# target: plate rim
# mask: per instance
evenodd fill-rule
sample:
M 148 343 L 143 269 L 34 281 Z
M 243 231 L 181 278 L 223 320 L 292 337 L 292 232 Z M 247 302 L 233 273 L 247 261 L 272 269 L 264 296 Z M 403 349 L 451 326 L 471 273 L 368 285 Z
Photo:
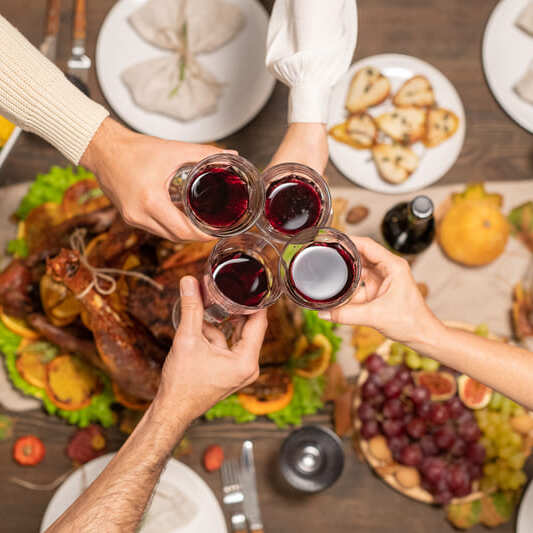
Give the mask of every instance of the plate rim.
M 159 479 L 154 488 L 156 488 L 159 481 L 170 464 L 174 468 L 184 468 L 188 474 L 197 479 L 206 489 L 211 499 L 217 508 L 223 533 L 228 533 L 225 516 L 220 504 L 213 491 L 201 476 L 189 466 L 171 456 L 165 466 Z M 45 520 L 51 511 L 51 507 L 54 499 L 64 484 L 75 476 L 80 476 L 80 469 L 94 462 L 103 462 L 104 466 L 100 472 L 103 471 L 112 459 L 118 452 L 117 451 L 104 454 L 92 460 L 71 472 L 63 482 L 56 488 L 48 502 L 47 506 L 42 516 L 41 523 L 39 527 L 39 532 L 44 533 L 44 528 Z M 202 509 L 198 509 L 199 513 L 205 511 Z
M 385 190 L 380 187 L 376 187 L 363 182 L 363 180 L 349 176 L 342 171 L 337 164 L 334 157 L 331 155 L 333 143 L 336 142 L 328 133 L 328 143 L 330 155 L 330 160 L 340 174 L 351 183 L 374 192 L 393 195 L 411 193 L 425 189 L 439 182 L 450 170 L 455 164 L 459 158 L 463 149 L 466 136 L 467 124 L 465 108 L 460 95 L 452 81 L 441 71 L 436 67 L 427 61 L 411 55 L 393 52 L 391 53 L 382 53 L 364 57 L 352 63 L 347 71 L 337 83 L 334 88 L 340 83 L 349 75 L 353 76 L 353 72 L 364 62 L 373 61 L 406 61 L 416 63 L 431 71 L 436 75 L 441 77 L 449 84 L 453 94 L 456 98 L 459 105 L 458 114 L 462 120 L 462 125 L 457 133 L 460 137 L 456 154 L 447 165 L 444 171 L 438 178 L 421 185 L 412 184 L 407 180 L 393 189 L 389 189 Z M 327 127 L 330 128 L 330 111 L 331 107 L 328 107 L 328 118 Z M 383 182 L 384 187 L 391 184 Z
M 493 26 L 497 24 L 497 16 L 509 2 L 510 5 L 514 0 L 499 0 L 492 10 L 485 24 L 482 40 L 481 49 L 482 68 L 485 81 L 493 98 L 499 106 L 510 119 L 527 132 L 533 134 L 533 120 L 529 122 L 522 118 L 519 112 L 511 109 L 508 104 L 506 105 L 504 100 L 495 88 L 494 82 L 489 74 L 488 62 L 489 51 L 488 53 L 489 32 L 493 30 Z
M 124 4 L 133 2 L 137 0 L 117 0 L 105 17 L 98 32 L 95 50 L 94 62 L 96 78 L 100 89 L 105 99 L 106 103 L 113 112 L 131 128 L 140 133 L 158 137 L 153 131 L 149 131 L 144 128 L 140 128 L 130 120 L 112 104 L 108 90 L 102 76 L 99 72 L 104 53 L 101 38 L 104 29 L 110 24 L 109 21 L 115 10 L 118 10 Z M 265 69 L 268 74 L 268 87 L 265 86 L 264 92 L 258 100 L 256 106 L 239 121 L 234 123 L 231 127 L 223 129 L 215 135 L 191 137 L 186 139 L 181 139 L 171 138 L 167 136 L 161 138 L 193 143 L 203 143 L 216 142 L 233 134 L 243 128 L 253 120 L 261 112 L 268 102 L 272 95 L 276 84 L 276 80 L 268 71 L 265 66 Z M 256 7 L 268 26 L 269 15 L 264 6 L 257 0 L 237 0 L 237 2 L 248 2 Z M 182 122 L 160 113 L 143 110 L 147 113 L 158 115 L 171 119 L 178 123 Z M 139 107 L 134 101 L 132 105 Z

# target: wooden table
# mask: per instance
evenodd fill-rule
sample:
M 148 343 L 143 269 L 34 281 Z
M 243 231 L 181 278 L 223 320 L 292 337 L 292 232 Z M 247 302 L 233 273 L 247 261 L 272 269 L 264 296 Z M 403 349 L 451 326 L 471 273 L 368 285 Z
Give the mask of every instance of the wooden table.
M 530 135 L 509 119 L 491 96 L 484 79 L 480 58 L 481 42 L 485 22 L 497 0 L 405 0 L 393 2 L 389 0 L 359 0 L 359 35 L 356 58 L 384 52 L 399 52 L 417 56 L 435 65 L 453 82 L 462 97 L 467 116 L 467 133 L 465 145 L 457 163 L 443 179 L 444 184 L 475 180 L 529 179 L 532 168 L 531 148 L 533 144 Z M 195 425 L 188 433 L 193 445 L 192 454 L 183 460 L 203 476 L 218 496 L 220 492 L 218 475 L 203 473 L 200 463 L 201 454 L 206 445 L 220 443 L 228 456 L 237 455 L 244 437 L 255 439 L 259 490 L 266 532 L 289 533 L 299 528 L 311 533 L 360 531 L 384 533 L 409 530 L 413 532 L 449 532 L 454 530 L 444 520 L 442 511 L 410 501 L 386 487 L 372 475 L 367 467 L 356 460 L 349 440 L 345 441 L 346 465 L 342 478 L 329 490 L 319 495 L 303 497 L 285 489 L 277 476 L 276 459 L 281 442 L 288 432 L 278 430 L 271 424 L 262 422 L 241 426 L 221 422 Z M 64 453 L 68 437 L 74 432 L 74 428 L 39 411 L 17 416 L 16 437 L 32 432 L 39 435 L 47 445 L 47 458 L 38 468 L 24 471 L 9 460 L 11 442 L 0 443 L 0 531 L 36 532 L 51 493 L 27 491 L 8 482 L 8 477 L 13 475 L 39 482 L 48 482 L 69 468 L 70 464 Z M 288 89 L 278 84 L 268 104 L 249 125 L 222 142 L 227 146 L 235 148 L 259 166 L 266 164 L 284 134 Z M 24 134 L 0 173 L 0 186 L 31 180 L 38 172 L 48 169 L 50 165 L 67 163 L 55 150 L 36 137 Z M 45 5 L 45 0 L 4 0 L 0 11 L 36 45 L 41 42 Z M 88 51 L 93 58 L 98 30 L 114 0 L 94 0 L 88 4 Z M 63 2 L 58 53 L 60 67 L 64 65 L 69 54 L 71 13 L 70 2 Z M 106 431 L 111 451 L 118 449 L 125 438 L 116 429 Z M 333 185 L 349 184 L 331 163 L 326 171 Z M 93 70 L 89 83 L 93 99 L 105 103 Z M 305 422 L 328 424 L 331 416 L 326 412 L 310 418 Z M 514 523 L 498 528 L 502 532 L 514 532 Z M 270 10 L 273 0 L 265 0 L 266 5 Z M 480 526 L 471 531 L 485 531 Z M 528 475 L 533 474 L 531 462 Z

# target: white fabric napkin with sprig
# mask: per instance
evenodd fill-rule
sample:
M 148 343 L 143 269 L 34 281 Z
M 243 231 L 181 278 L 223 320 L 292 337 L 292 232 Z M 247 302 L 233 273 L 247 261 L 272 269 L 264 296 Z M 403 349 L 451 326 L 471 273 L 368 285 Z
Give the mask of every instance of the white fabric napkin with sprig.
M 214 112 L 222 91 L 222 84 L 200 63 L 195 55 L 212 52 L 233 38 L 244 24 L 243 14 L 238 7 L 223 0 L 150 0 L 129 17 L 129 22 L 141 37 L 151 44 L 174 53 L 138 63 L 125 70 L 122 74 L 122 79 L 128 87 L 136 103 L 146 110 L 165 114 L 181 120 L 190 120 Z

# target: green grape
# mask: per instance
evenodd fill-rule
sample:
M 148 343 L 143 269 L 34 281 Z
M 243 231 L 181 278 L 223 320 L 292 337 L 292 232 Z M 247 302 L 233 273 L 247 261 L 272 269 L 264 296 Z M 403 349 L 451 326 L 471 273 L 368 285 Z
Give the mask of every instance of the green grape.
M 496 475 L 497 482 L 500 487 L 505 489 L 508 488 L 508 484 L 510 480 L 512 475 L 510 470 L 506 468 L 503 468 L 499 469 Z
M 494 425 L 488 425 L 484 431 L 487 437 L 491 439 L 492 440 L 494 440 L 497 434 L 497 427 Z
M 498 456 L 502 459 L 509 460 L 509 459 L 515 452 L 515 450 L 510 446 L 506 446 L 499 449 Z
M 519 449 L 523 448 L 522 447 L 522 438 L 519 434 L 515 432 L 511 432 L 509 438 L 509 443 L 513 446 Z
M 390 354 L 393 355 L 398 356 L 402 356 L 402 359 L 405 350 L 405 346 L 397 342 L 395 342 L 391 344 L 390 349 Z
M 405 362 L 408 367 L 413 370 L 416 370 L 420 368 L 421 364 L 421 359 L 418 353 L 414 351 L 409 349 L 407 353 L 405 358 Z
M 440 367 L 440 363 L 437 361 L 433 359 L 426 357 L 422 357 L 421 360 L 421 368 L 426 371 L 433 372 L 437 371 Z
M 513 401 L 512 410 L 512 414 L 515 416 L 521 415 L 525 413 L 526 412 L 524 408 L 518 404 L 514 402 Z
M 527 481 L 527 477 L 525 473 L 522 471 L 518 471 L 513 474 L 517 478 L 519 485 L 519 487 L 523 486 Z
M 503 397 L 504 399 L 503 395 L 495 391 L 492 394 L 489 404 L 489 408 L 493 410 L 498 410 L 501 408 Z
M 400 354 L 393 354 L 391 353 L 387 361 L 389 365 L 394 366 L 399 365 L 404 362 L 403 361 L 403 356 L 400 352 Z
M 474 333 L 477 335 L 484 337 L 488 337 L 489 333 L 489 329 L 487 325 L 485 324 L 480 324 L 475 328 Z
M 524 465 L 526 459 L 524 454 L 520 452 L 519 452 L 510 456 L 507 461 L 510 467 L 514 470 L 521 470 Z
M 503 417 L 507 419 L 511 413 L 513 408 L 513 402 L 509 398 L 503 397 L 501 402 L 500 413 Z
M 492 425 L 496 425 L 500 422 L 501 418 L 500 414 L 497 412 L 489 412 L 488 415 L 488 419 L 490 424 Z
M 486 477 L 493 477 L 497 475 L 498 468 L 496 463 L 486 463 L 483 468 L 483 471 Z

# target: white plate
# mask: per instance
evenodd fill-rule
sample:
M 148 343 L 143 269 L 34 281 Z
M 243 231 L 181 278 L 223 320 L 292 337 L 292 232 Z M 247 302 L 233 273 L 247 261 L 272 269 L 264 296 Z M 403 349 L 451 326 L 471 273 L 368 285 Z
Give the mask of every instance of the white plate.
M 529 132 L 533 133 L 533 104 L 528 103 L 519 97 L 513 88 L 526 72 L 533 59 L 533 38 L 514 25 L 520 13 L 528 4 L 530 0 L 502 0 L 496 6 L 490 16 L 486 26 L 483 40 L 482 53 L 483 67 L 488 84 L 496 100 L 510 117 Z
M 135 103 L 120 76 L 123 71 L 134 64 L 171 53 L 147 43 L 137 34 L 127 20 L 129 15 L 144 4 L 146 0 L 119 0 L 109 12 L 102 26 L 98 37 L 96 51 L 96 69 L 100 85 L 107 100 L 116 113 L 131 126 L 140 132 L 168 139 L 196 142 L 214 141 L 229 135 L 241 128 L 254 118 L 266 103 L 276 82 L 265 67 L 265 56 L 268 15 L 263 6 L 256 0 L 226 0 L 239 6 L 245 18 L 245 25 L 234 38 L 216 51 L 198 56 L 198 61 L 225 85 L 215 113 L 190 121 L 180 121 L 161 114 L 145 111 Z
M 156 490 L 167 489 L 165 494 L 173 489 L 187 496 L 197 509 L 193 519 L 183 527 L 160 528 L 157 533 L 227 533 L 224 516 L 216 498 L 211 490 L 207 485 L 195 472 L 185 465 L 171 458 L 161 476 Z M 115 454 L 111 453 L 91 461 L 71 474 L 54 494 L 48 505 L 42 521 L 40 531 L 44 532 L 80 495 L 83 491 L 103 470 Z M 82 467 L 85 472 L 85 481 L 82 475 Z M 147 520 L 146 526 L 150 526 L 150 520 Z M 142 533 L 144 528 L 140 528 Z
M 466 130 L 464 109 L 459 95 L 449 80 L 439 71 L 428 63 L 414 57 L 398 54 L 382 54 L 363 59 L 355 63 L 333 89 L 328 116 L 328 129 L 346 120 L 348 113 L 345 106 L 349 85 L 355 72 L 365 66 L 373 66 L 380 70 L 391 82 L 391 96 L 408 79 L 417 74 L 426 76 L 433 86 L 438 106 L 452 110 L 459 118 L 460 122 L 458 129 L 454 135 L 435 148 L 425 148 L 422 143 L 417 143 L 412 147 L 420 158 L 419 168 L 404 182 L 397 185 L 389 184 L 381 178 L 378 173 L 369 150 L 358 150 L 329 137 L 329 147 L 331 159 L 337 168 L 351 181 L 361 186 L 377 192 L 392 193 L 404 193 L 419 190 L 436 182 L 450 169 L 460 154 Z M 369 109 L 369 113 L 374 116 L 389 111 L 394 107 L 389 99 L 383 103 Z
M 516 533 L 531 533 L 533 530 L 533 482 L 530 482 L 521 500 L 517 520 L 517 526 Z

